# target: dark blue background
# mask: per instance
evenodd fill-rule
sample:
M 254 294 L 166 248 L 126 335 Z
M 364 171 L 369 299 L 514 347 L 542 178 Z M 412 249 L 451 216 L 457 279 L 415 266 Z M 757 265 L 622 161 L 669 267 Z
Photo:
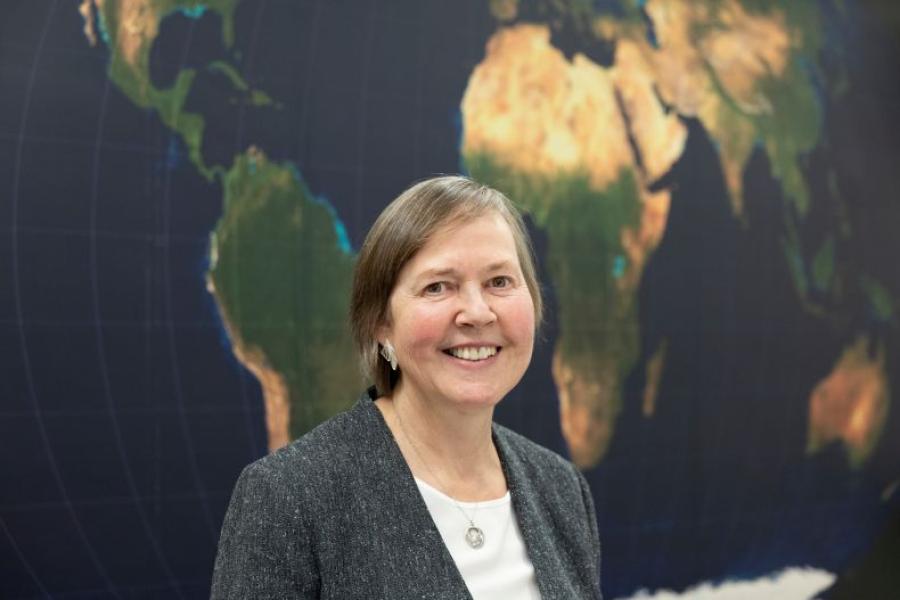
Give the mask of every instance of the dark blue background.
M 107 80 L 108 48 L 88 46 L 76 3 L 41 0 L 8 4 L 0 29 L 0 245 L 0 598 L 206 597 L 223 512 L 239 469 L 266 451 L 260 386 L 235 360 L 204 282 L 209 235 L 221 211 L 222 187 L 204 180 L 186 159 L 186 150 L 153 113 L 138 108 Z M 763 151 L 756 150 L 745 172 L 747 228 L 733 219 L 711 141 L 699 123 L 688 120 L 688 149 L 663 183 L 674 191 L 666 236 L 647 266 L 640 293 L 643 354 L 667 338 L 668 354 L 655 416 L 647 420 L 640 411 L 645 355 L 627 381 L 624 407 L 602 465 L 586 473 L 595 493 L 604 548 L 603 589 L 611 599 L 643 587 L 683 588 L 703 580 L 756 576 L 797 564 L 841 571 L 864 555 L 899 499 L 881 502 L 882 489 L 900 474 L 900 420 L 893 406 L 881 442 L 865 467 L 854 472 L 837 444 L 809 458 L 805 453 L 808 393 L 859 330 L 887 343 L 890 376 L 900 382 L 898 330 L 868 319 L 861 298 L 836 308 L 850 325 L 834 327 L 806 314 L 797 302 L 782 250 L 784 200 Z M 219 17 L 210 13 L 195 21 L 177 13 L 164 21 L 150 61 L 154 84 L 166 86 L 184 65 L 201 68 L 187 107 L 207 118 L 204 157 L 224 166 L 253 143 L 275 160 L 292 161 L 313 192 L 333 204 L 355 248 L 382 207 L 415 178 L 459 170 L 460 99 L 494 25 L 484 3 L 271 1 L 240 4 L 234 50 L 221 46 Z M 814 238 L 835 225 L 823 183 L 827 172 L 834 171 L 856 235 L 845 252 L 900 296 L 893 232 L 900 220 L 894 182 L 898 160 L 897 37 L 865 9 L 828 21 L 844 52 L 829 59 L 848 63 L 851 92 L 835 101 L 825 98 L 825 140 L 803 163 L 817 206 L 803 235 Z M 556 329 L 552 283 L 545 271 L 550 316 L 530 372 L 498 410 L 497 419 L 564 454 L 555 391 L 549 374 Z M 224 77 L 201 67 L 217 57 L 235 63 L 246 80 L 284 105 L 282 109 L 246 107 Z M 533 229 L 539 255 L 546 255 L 547 238 Z

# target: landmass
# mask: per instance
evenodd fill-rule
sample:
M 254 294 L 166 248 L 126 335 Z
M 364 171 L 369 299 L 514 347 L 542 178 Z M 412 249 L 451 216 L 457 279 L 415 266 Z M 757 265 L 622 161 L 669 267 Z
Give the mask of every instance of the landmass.
M 822 85 L 817 63 L 822 44 L 818 8 L 813 2 L 778 4 L 732 0 L 649 0 L 624 7 L 615 17 L 574 1 L 536 2 L 548 25 L 517 21 L 525 10 L 519 2 L 490 1 L 490 8 L 501 25 L 486 44 L 485 56 L 472 73 L 462 103 L 464 132 L 461 147 L 465 166 L 473 176 L 506 191 L 547 233 L 550 247 L 549 270 L 559 298 L 560 334 L 552 365 L 560 401 L 563 432 L 575 463 L 587 468 L 602 460 L 621 406 L 621 383 L 637 361 L 636 293 L 646 263 L 665 233 L 671 193 L 657 184 L 684 152 L 686 133 L 683 118 L 697 118 L 714 142 L 735 218 L 744 223 L 743 173 L 752 151 L 763 149 L 786 200 L 783 247 L 801 305 L 814 315 L 828 314 L 821 298 L 840 293 L 833 237 L 826 237 L 812 253 L 804 245 L 800 229 L 811 202 L 799 162 L 819 141 L 823 109 L 816 89 Z M 551 43 L 551 32 L 563 23 L 574 24 L 571 29 L 608 43 L 613 59 L 607 67 L 578 51 L 568 57 Z M 644 396 L 644 414 L 655 412 L 656 380 L 664 362 L 665 349 L 647 365 L 648 384 Z M 879 315 L 894 315 L 891 300 L 876 281 L 859 283 Z
M 645 369 L 645 382 L 643 394 L 642 414 L 646 417 L 653 417 L 656 409 L 656 403 L 668 348 L 668 341 L 664 339 L 660 343 L 647 361 Z
M 233 166 L 207 164 L 202 152 L 204 116 L 183 110 L 197 71 L 182 68 L 169 89 L 154 87 L 149 75 L 149 54 L 164 19 L 176 13 L 198 19 L 209 10 L 221 15 L 223 43 L 227 49 L 233 45 L 235 0 L 83 0 L 78 9 L 85 21 L 84 34 L 92 46 L 100 39 L 110 48 L 109 79 L 137 106 L 157 111 L 164 125 L 183 138 L 192 165 L 208 180 L 222 183 L 224 213 L 211 237 L 207 288 L 215 299 L 236 358 L 259 380 L 263 392 L 269 447 L 273 451 L 349 405 L 362 387 L 346 319 L 353 258 L 347 237 L 337 216 L 327 203 L 312 196 L 292 164 L 272 164 L 259 149 L 252 148 L 235 158 Z M 222 73 L 250 106 L 281 106 L 263 91 L 251 89 L 236 67 L 224 60 L 213 60 L 205 68 Z
M 507 21 L 515 18 L 518 11 L 518 0 L 489 0 L 490 10 L 494 17 L 501 21 Z
M 202 115 L 185 111 L 184 106 L 196 75 L 195 69 L 180 69 L 172 86 L 167 89 L 160 89 L 152 85 L 149 68 L 149 55 L 163 19 L 177 11 L 196 19 L 207 10 L 216 11 L 222 18 L 223 42 L 227 48 L 233 44 L 233 12 L 239 0 L 84 0 L 78 9 L 85 18 L 85 33 L 91 45 L 97 43 L 97 30 L 110 50 L 109 78 L 136 106 L 156 110 L 164 124 L 181 136 L 188 150 L 189 159 L 208 180 L 213 178 L 215 170 L 205 164 L 202 153 L 202 145 L 205 120 Z
M 275 105 L 278 108 L 282 108 L 281 103 L 276 104 L 270 96 L 261 90 L 252 89 L 243 77 L 233 65 L 221 60 L 215 60 L 208 65 L 208 69 L 222 74 L 226 77 L 234 88 L 244 94 L 244 102 L 252 106 L 259 107 Z
M 573 461 L 584 468 L 600 462 L 612 437 L 615 419 L 621 408 L 622 382 L 638 357 L 637 287 L 646 261 L 661 239 L 667 219 L 670 197 L 668 190 L 651 191 L 651 186 L 681 154 L 686 137 L 685 127 L 666 111 L 654 93 L 645 63 L 625 44 L 617 51 L 626 67 L 604 67 L 577 53 L 570 61 L 551 44 L 548 26 L 524 24 L 501 29 L 488 42 L 485 57 L 473 72 L 462 102 L 463 125 L 462 153 L 467 170 L 476 178 L 504 190 L 549 234 L 548 264 L 559 302 L 559 336 L 553 359 L 553 374 L 560 400 L 561 424 Z
M 851 465 L 858 467 L 868 458 L 877 443 L 886 420 L 890 404 L 889 386 L 885 368 L 885 351 L 883 347 L 873 344 L 869 338 L 861 336 L 845 349 L 830 372 L 813 390 L 809 399 L 809 421 L 807 443 L 807 452 L 814 453 L 833 441 L 841 442 L 847 450 Z
M 800 154 L 812 148 L 819 139 L 821 107 L 815 91 L 814 66 L 822 43 L 818 32 L 819 14 L 812 2 L 795 2 L 785 6 L 734 0 L 648 0 L 640 4 L 643 15 L 616 19 L 598 15 L 594 27 L 597 35 L 615 44 L 629 43 L 643 57 L 661 101 L 681 116 L 698 118 L 717 145 L 735 216 L 743 216 L 742 172 L 755 145 L 762 142 L 772 163 L 772 169 L 800 214 L 808 211 L 809 194 L 799 169 Z
M 331 208 L 314 198 L 290 164 L 273 164 L 259 149 L 251 148 L 237 158 L 224 177 L 224 212 L 211 237 L 208 288 L 215 298 L 237 357 L 263 384 L 270 449 L 280 447 L 351 404 L 363 386 L 349 332 L 348 309 L 354 257 Z

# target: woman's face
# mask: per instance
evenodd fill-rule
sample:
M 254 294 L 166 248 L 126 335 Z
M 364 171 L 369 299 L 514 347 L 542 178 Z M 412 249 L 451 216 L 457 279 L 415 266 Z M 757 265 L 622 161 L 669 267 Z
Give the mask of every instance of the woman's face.
M 500 215 L 489 214 L 472 220 L 440 229 L 402 269 L 389 301 L 389 323 L 379 330 L 379 341 L 389 340 L 394 347 L 402 374 L 398 390 L 427 402 L 449 402 L 461 409 L 491 406 L 500 401 L 521 378 L 531 359 L 535 327 L 533 302 L 521 270 L 511 230 Z

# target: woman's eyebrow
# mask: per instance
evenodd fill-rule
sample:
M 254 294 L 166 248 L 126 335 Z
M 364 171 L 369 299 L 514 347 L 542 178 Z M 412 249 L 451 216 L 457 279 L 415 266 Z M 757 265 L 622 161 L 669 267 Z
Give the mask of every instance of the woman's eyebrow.
M 416 276 L 416 280 L 438 277 L 456 276 L 458 273 L 454 268 L 432 268 L 421 272 Z
M 436 277 L 456 277 L 460 274 L 456 269 L 450 267 L 446 268 L 435 268 L 427 269 L 416 275 L 415 279 L 418 280 Z M 508 260 L 501 260 L 487 265 L 482 272 L 490 273 L 505 270 L 511 267 L 512 263 Z
M 497 261 L 499 262 L 490 263 L 485 269 L 486 272 L 493 272 L 500 271 L 508 269 L 512 266 L 511 262 L 507 260 Z

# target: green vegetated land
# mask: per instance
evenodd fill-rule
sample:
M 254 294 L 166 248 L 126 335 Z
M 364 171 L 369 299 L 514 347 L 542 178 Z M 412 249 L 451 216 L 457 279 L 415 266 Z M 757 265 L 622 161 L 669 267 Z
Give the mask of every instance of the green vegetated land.
M 104 40 L 111 50 L 109 77 L 138 107 L 156 109 L 164 124 L 180 135 L 187 146 L 190 159 L 205 177 L 212 178 L 212 171 L 204 164 L 201 149 L 205 120 L 201 115 L 183 111 L 184 106 L 196 74 L 194 69 L 180 69 L 172 88 L 158 90 L 150 80 L 149 60 L 150 52 L 161 22 L 169 15 L 179 11 L 191 17 L 199 17 L 208 9 L 222 16 L 224 45 L 229 48 L 234 42 L 233 13 L 239 0 L 157 0 L 148 2 L 142 11 L 131 17 L 141 19 L 122 28 L 123 8 L 120 2 L 104 2 L 99 7 L 99 24 Z M 140 34 L 130 32 L 130 28 L 139 27 Z
M 473 177 L 502 191 L 531 216 L 536 225 L 545 230 L 548 238 L 547 264 L 557 296 L 559 329 L 558 350 L 562 361 L 586 381 L 612 387 L 614 411 L 620 406 L 620 383 L 636 362 L 638 354 L 638 330 L 636 290 L 622 290 L 618 284 L 629 268 L 620 239 L 623 228 L 637 226 L 641 209 L 637 183 L 631 170 L 623 170 L 618 180 L 600 192 L 590 187 L 588 176 L 581 174 L 564 174 L 548 176 L 523 173 L 501 165 L 488 154 L 466 155 L 465 164 Z
M 223 44 L 230 49 L 234 40 L 234 12 L 239 0 L 151 0 L 135 17 L 140 21 L 122 30 L 123 4 L 108 1 L 99 6 L 98 22 L 103 39 L 111 51 L 109 77 L 138 107 L 156 110 L 164 125 L 182 138 L 191 162 L 206 179 L 223 183 L 224 213 L 211 237 L 209 281 L 237 352 L 282 379 L 286 387 L 290 409 L 290 435 L 296 437 L 353 402 L 362 385 L 350 339 L 347 315 L 353 259 L 346 241 L 339 234 L 340 221 L 327 205 L 314 199 L 293 168 L 268 162 L 262 153 L 252 148 L 236 158 L 232 167 L 206 164 L 202 151 L 205 122 L 204 115 L 183 110 L 197 73 L 195 69 L 181 69 L 170 88 L 158 89 L 150 79 L 149 56 L 162 20 L 176 13 L 197 19 L 210 10 L 221 15 Z M 265 92 L 252 89 L 235 67 L 222 60 L 213 60 L 206 68 L 223 74 L 251 105 L 261 107 L 275 104 Z
M 331 209 L 315 199 L 289 166 L 270 163 L 259 151 L 251 150 L 239 156 L 224 178 L 225 211 L 212 236 L 212 261 L 209 276 L 235 344 L 246 354 L 255 355 L 285 380 L 291 408 L 290 433 L 295 438 L 351 403 L 362 388 L 347 320 L 354 257 L 341 241 Z

